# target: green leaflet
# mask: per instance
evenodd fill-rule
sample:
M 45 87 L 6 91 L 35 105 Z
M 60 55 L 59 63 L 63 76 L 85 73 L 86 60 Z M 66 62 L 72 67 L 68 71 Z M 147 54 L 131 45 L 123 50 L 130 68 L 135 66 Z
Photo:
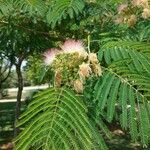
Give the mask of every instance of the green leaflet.
M 96 92 L 95 93 L 96 99 L 98 102 L 99 110 L 100 112 L 103 108 L 104 110 L 105 105 L 107 101 L 107 99 L 109 92 L 110 89 L 112 84 L 115 77 L 116 76 L 111 76 L 108 72 L 103 76 L 103 80 L 102 84 L 101 84 L 97 87 L 98 91 Z
M 131 136 L 133 140 L 133 141 L 137 141 L 138 137 L 138 133 L 137 122 L 137 116 L 138 118 L 136 111 L 135 111 L 137 108 L 137 106 L 135 102 L 135 96 L 133 95 L 135 95 L 133 90 L 130 86 L 129 89 L 129 100 L 131 108 L 130 106 L 129 111 L 129 127 Z
M 127 129 L 128 124 L 128 120 L 127 117 L 128 119 L 128 115 L 127 112 L 128 114 L 127 110 L 128 98 L 127 99 L 128 89 L 127 84 L 123 83 L 122 83 L 120 87 L 119 98 L 120 105 L 122 112 L 121 116 L 120 114 L 120 119 L 122 128 Z
M 148 57 L 150 46 L 150 45 L 146 43 L 126 41 L 119 41 L 115 42 L 109 42 L 102 46 L 100 50 L 99 51 L 99 57 L 100 61 L 104 60 L 106 63 L 106 64 L 110 65 L 113 61 L 124 60 L 122 59 L 127 59 L 127 58 L 132 60 L 132 63 L 131 63 L 127 65 L 130 70 L 145 71 L 149 73 L 150 73 L 150 58 Z M 145 49 L 147 49 L 147 53 L 144 52 Z
M 56 24 L 61 22 L 61 20 L 66 19 L 67 15 L 68 16 L 71 18 L 72 18 L 78 15 L 81 13 L 84 7 L 84 1 L 82 0 L 58 0 L 52 1 L 34 0 L 2 0 L 4 1 L 0 1 L 0 17 L 2 17 L 8 15 L 8 16 L 19 11 L 23 14 L 26 15 L 30 16 L 28 17 L 38 16 L 39 18 L 43 18 L 43 20 L 46 20 L 48 24 L 50 24 L 53 29 L 56 25 Z M 38 20 L 34 20 L 35 22 Z
M 23 115 L 19 121 L 18 126 L 24 127 L 24 129 L 16 139 L 16 145 L 15 150 L 27 150 L 32 146 L 36 149 L 40 148 L 45 149 L 51 149 L 49 148 L 55 149 L 59 148 L 67 150 L 73 149 L 77 150 L 84 149 L 82 150 L 97 149 L 106 147 L 103 140 L 99 141 L 100 135 L 96 135 L 96 127 L 91 125 L 88 118 L 86 114 L 87 110 L 85 105 L 82 100 L 78 97 L 71 91 L 67 89 L 63 88 L 57 89 L 51 88 L 41 92 L 36 96 L 26 112 Z M 25 127 L 22 125 L 26 125 Z M 40 145 L 37 144 L 40 143 Z
M 40 0 L 36 1 L 38 0 L 16 0 L 15 3 L 16 6 L 25 13 L 30 13 L 28 14 L 32 16 L 36 14 L 37 14 L 43 17 L 47 10 L 47 8 L 44 1 Z
M 100 128 L 110 140 L 112 137 L 111 133 L 108 128 L 105 124 L 101 118 L 95 118 L 95 116 L 93 116 L 94 121 Z
M 96 99 L 95 102 L 97 107 L 96 110 L 96 114 L 102 115 L 107 120 L 105 121 L 111 122 L 114 117 L 115 119 L 115 114 L 119 115 L 120 117 L 120 123 L 123 129 L 129 129 L 131 136 L 132 140 L 135 141 L 140 137 L 141 141 L 145 147 L 147 145 L 150 139 L 149 128 L 149 120 L 150 114 L 149 116 L 149 111 L 146 106 L 148 105 L 147 102 L 147 96 L 149 96 L 148 91 L 149 93 L 148 87 L 149 89 L 149 76 L 144 73 L 138 74 L 140 73 L 130 71 L 130 69 L 127 69 L 124 73 L 123 69 L 121 72 L 115 72 L 114 66 L 113 64 L 113 68 L 104 68 L 104 73 L 102 73 L 106 76 L 100 77 L 100 78 L 96 85 L 94 93 Z M 105 111 L 106 113 L 108 115 L 105 115 Z M 116 110 L 116 105 L 117 105 L 117 109 Z M 104 112 L 101 110 L 105 110 Z M 117 110 L 118 108 L 120 111 Z M 119 65 L 118 68 L 119 70 Z M 137 95 L 139 96 L 134 96 Z
M 143 106 L 142 104 L 141 106 L 140 101 L 143 101 L 144 100 L 142 96 L 137 93 L 136 92 L 136 96 L 138 105 L 138 111 L 139 127 L 139 131 L 141 139 L 141 141 L 143 144 L 143 146 L 147 147 L 148 143 L 149 145 L 150 135 L 150 122 L 149 117 L 150 117 L 148 113 L 149 110 L 145 109 L 145 106 L 150 104 L 146 104 L 145 101 Z
M 120 80 L 118 79 L 113 81 L 114 82 L 112 87 L 110 91 L 110 92 L 111 97 L 110 95 L 109 98 L 107 102 L 107 109 L 108 107 L 107 115 L 107 119 L 110 123 L 112 121 L 115 113 L 115 106 L 117 99 L 117 95 L 119 88 L 120 84 Z
M 55 26 L 57 22 L 58 24 L 61 20 L 66 18 L 68 14 L 70 18 L 73 18 L 73 16 L 77 15 L 83 10 L 84 6 L 84 2 L 81 0 L 73 0 L 75 1 L 70 0 L 66 0 L 60 1 L 62 0 L 56 0 L 54 4 L 53 4 L 51 8 L 51 5 L 47 14 L 47 19 L 48 23 L 52 26 L 53 29 Z

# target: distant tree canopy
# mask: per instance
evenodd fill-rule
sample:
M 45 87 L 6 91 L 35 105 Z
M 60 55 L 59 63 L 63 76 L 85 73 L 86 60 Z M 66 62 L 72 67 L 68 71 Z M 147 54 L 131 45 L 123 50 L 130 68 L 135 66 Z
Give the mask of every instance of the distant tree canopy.
M 3 96 L 3 89 L 6 88 L 5 85 L 6 87 L 5 83 L 9 76 L 11 72 L 12 63 L 9 61 L 7 57 L 6 58 L 4 54 L 0 52 L 0 98 L 4 97 Z

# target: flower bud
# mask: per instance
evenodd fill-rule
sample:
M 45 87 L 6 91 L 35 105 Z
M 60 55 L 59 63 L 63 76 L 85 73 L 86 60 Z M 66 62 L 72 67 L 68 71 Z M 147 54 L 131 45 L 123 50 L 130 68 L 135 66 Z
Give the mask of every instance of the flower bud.
M 126 4 L 122 4 L 118 7 L 118 11 L 119 15 L 121 13 L 123 13 L 128 11 L 128 5 Z
M 83 93 L 83 88 L 84 90 L 83 84 L 81 80 L 78 79 L 74 81 L 74 88 L 77 93 Z
M 142 17 L 145 19 L 149 18 L 150 16 L 150 9 L 146 8 L 143 9 Z
M 84 78 L 89 77 L 91 72 L 92 72 L 90 67 L 89 64 L 85 63 L 82 63 L 79 67 L 79 72 L 78 72 L 81 79 L 86 79 Z
M 120 24 L 124 23 L 124 18 L 123 17 L 119 17 L 114 20 L 115 24 Z
M 101 76 L 102 75 L 102 71 L 101 67 L 99 63 L 95 64 L 93 64 L 93 72 L 94 72 L 96 76 Z
M 90 53 L 88 57 L 89 57 L 89 61 L 92 63 L 99 63 L 96 53 Z
M 149 3 L 148 0 L 132 0 L 132 4 L 135 6 L 141 6 L 145 8 L 146 6 L 147 8 L 149 4 L 147 3 Z
M 131 15 L 127 22 L 127 24 L 131 27 L 135 25 L 137 21 L 137 19 L 136 15 Z

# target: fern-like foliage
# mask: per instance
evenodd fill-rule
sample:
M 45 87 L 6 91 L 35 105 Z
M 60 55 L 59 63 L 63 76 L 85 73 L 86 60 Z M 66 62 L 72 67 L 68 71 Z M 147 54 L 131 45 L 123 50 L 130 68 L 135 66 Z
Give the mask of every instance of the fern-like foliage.
M 140 72 L 142 72 L 141 71 L 150 73 L 150 53 L 149 48 L 150 50 L 150 44 L 148 44 L 140 42 L 122 41 L 118 41 L 120 42 L 109 42 L 102 47 L 99 52 L 99 57 L 100 61 L 104 60 L 108 65 L 115 61 L 126 59 L 131 59 L 133 63 L 131 63 L 127 66 L 132 70 L 136 70 L 135 69 Z
M 101 61 L 104 60 L 105 64 L 103 76 L 99 79 L 95 87 L 95 101 L 97 105 L 99 113 L 104 113 L 106 110 L 106 120 L 110 122 L 114 119 L 116 115 L 119 115 L 121 127 L 125 129 L 129 129 L 131 136 L 134 141 L 137 141 L 140 136 L 141 141 L 145 146 L 149 144 L 150 138 L 150 111 L 148 102 L 150 93 L 150 67 L 149 48 L 149 44 L 129 42 L 110 42 L 105 45 L 100 49 L 99 54 L 99 58 Z
M 30 16 L 37 19 L 42 17 L 44 22 L 46 20 L 48 24 L 49 24 L 53 27 L 55 27 L 58 22 L 60 23 L 62 19 L 65 19 L 68 15 L 71 19 L 72 18 L 78 15 L 81 13 L 84 7 L 84 3 L 86 3 L 82 0 L 56 0 L 52 1 L 34 0 L 4 0 L 0 1 L 0 16 L 1 18 L 7 14 L 9 16 L 13 15 L 12 14 L 12 13 L 16 14 L 25 15 L 23 16 L 28 17 Z M 13 13 L 12 11 L 13 9 Z M 18 18 L 18 15 L 17 16 Z
M 21 15 L 25 17 L 35 17 L 40 16 L 44 17 L 45 14 L 47 10 L 47 7 L 44 1 L 40 0 L 36 1 L 38 0 L 1 0 L 0 3 L 0 18 L 6 19 L 4 18 L 7 16 L 13 16 L 20 17 Z
M 0 1 L 0 18 L 3 18 L 1 17 L 6 16 L 10 14 L 11 11 L 12 13 L 13 9 L 13 1 L 11 0 L 2 1 L 4 0 Z
M 69 150 L 73 149 L 77 150 L 102 149 L 107 149 L 106 145 L 105 145 L 104 141 L 96 129 L 95 125 L 88 120 L 87 113 L 87 109 L 81 98 L 77 96 L 71 91 L 67 89 L 63 88 L 58 89 L 50 88 L 36 95 L 33 101 L 29 106 L 28 110 L 21 116 L 18 126 L 25 126 L 25 127 L 21 134 L 17 137 L 16 141 L 17 143 L 15 149 L 18 150 L 27 150 L 31 147 L 35 148 L 33 149 L 56 150 L 60 149 L 63 150 Z
M 53 4 L 52 3 L 52 7 L 50 7 L 49 12 L 47 14 L 47 18 L 48 22 L 52 25 L 50 26 L 54 27 L 58 21 L 59 23 L 64 17 L 64 20 L 67 16 L 68 15 L 71 17 L 69 18 L 73 18 L 75 14 L 76 15 L 77 15 L 83 10 L 84 6 L 84 1 L 82 0 L 55 0 Z
M 106 115 L 107 121 L 111 122 L 113 120 L 116 113 L 118 109 L 121 110 L 121 114 L 119 111 L 120 116 L 120 120 L 121 126 L 125 129 L 129 129 L 133 140 L 135 141 L 138 139 L 139 135 L 138 131 L 140 131 L 140 136 L 143 143 L 143 144 L 148 145 L 148 141 L 150 140 L 150 130 L 149 126 L 150 126 L 149 114 L 149 110 L 147 109 L 148 105 L 147 100 L 147 93 L 148 87 L 146 88 L 142 88 L 141 91 L 136 88 L 135 89 L 135 85 L 134 81 L 130 82 L 126 77 L 120 76 L 111 70 L 106 69 L 106 71 L 101 79 L 99 79 L 95 88 L 95 102 L 96 100 L 98 105 L 99 111 L 99 113 L 103 111 L 106 107 L 107 111 Z M 144 118 L 146 118 L 147 119 L 145 123 L 144 122 Z M 143 114 L 143 113 L 143 108 L 145 112 L 145 114 Z M 147 85 L 148 84 L 150 80 L 146 80 L 148 81 Z M 141 116 L 141 115 L 146 115 L 142 117 Z M 139 85 L 143 83 L 138 83 Z
M 20 1 L 16 0 L 15 2 L 16 6 L 18 6 L 19 9 L 23 12 L 31 15 L 35 15 L 36 13 L 42 16 L 44 15 L 44 14 L 47 10 L 47 8 L 44 1 L 42 0 L 18 0 Z

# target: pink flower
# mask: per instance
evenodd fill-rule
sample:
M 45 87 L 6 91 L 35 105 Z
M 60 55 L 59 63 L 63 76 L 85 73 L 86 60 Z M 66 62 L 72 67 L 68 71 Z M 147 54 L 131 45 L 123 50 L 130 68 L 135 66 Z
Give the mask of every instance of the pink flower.
M 80 56 L 84 58 L 85 60 L 87 58 L 88 54 L 85 49 L 83 42 L 82 42 L 78 40 L 77 41 L 72 39 L 68 39 L 70 40 L 65 41 L 63 45 L 62 44 L 61 49 L 64 51 L 62 52 L 69 53 L 73 53 L 77 52 L 79 55 Z
M 54 48 L 50 49 L 49 49 L 45 52 L 44 52 L 43 56 L 45 57 L 44 60 L 46 65 L 51 65 L 55 58 L 58 53 L 59 53 L 61 52 L 57 49 Z
M 77 41 L 72 39 L 68 39 L 70 40 L 65 41 L 63 45 L 62 44 L 61 49 L 65 52 L 70 53 L 79 52 L 80 54 L 81 51 L 85 51 L 83 42 L 82 42 L 78 40 Z

